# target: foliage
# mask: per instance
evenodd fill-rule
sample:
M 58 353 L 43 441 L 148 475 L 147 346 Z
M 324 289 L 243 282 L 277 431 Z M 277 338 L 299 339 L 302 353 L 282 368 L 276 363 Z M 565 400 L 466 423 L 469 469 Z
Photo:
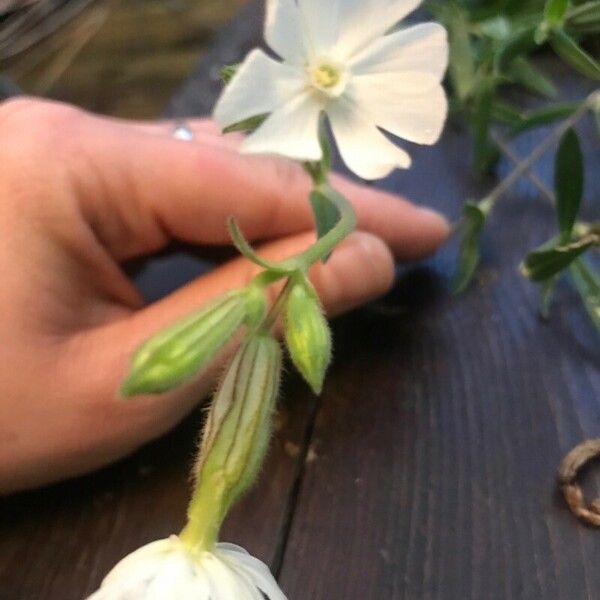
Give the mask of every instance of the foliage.
M 600 325 L 599 307 L 600 285 L 598 276 L 582 256 L 597 250 L 600 237 L 597 224 L 577 223 L 584 187 L 584 159 L 574 126 L 590 112 L 594 115 L 600 134 L 600 91 L 576 102 L 559 102 L 558 92 L 550 74 L 543 71 L 536 64 L 535 53 L 546 48 L 586 79 L 600 82 L 600 65 L 593 48 L 600 32 L 600 0 L 431 0 L 425 4 L 429 11 L 448 28 L 450 43 L 450 60 L 448 80 L 453 115 L 465 121 L 471 132 L 473 140 L 473 169 L 480 175 L 491 170 L 500 154 L 492 129 L 501 126 L 510 138 L 534 128 L 556 124 L 558 128 L 494 190 L 479 202 L 467 201 L 458 229 L 461 233 L 460 253 L 454 284 L 455 293 L 462 292 L 469 286 L 480 262 L 479 242 L 484 233 L 487 218 L 497 202 L 542 155 L 560 141 L 556 159 L 555 190 L 559 235 L 528 255 L 521 266 L 523 274 L 542 285 L 542 313 L 547 314 L 557 279 L 564 273 L 570 276 L 596 326 Z M 524 110 L 509 98 L 513 89 L 521 89 L 541 99 L 536 110 Z

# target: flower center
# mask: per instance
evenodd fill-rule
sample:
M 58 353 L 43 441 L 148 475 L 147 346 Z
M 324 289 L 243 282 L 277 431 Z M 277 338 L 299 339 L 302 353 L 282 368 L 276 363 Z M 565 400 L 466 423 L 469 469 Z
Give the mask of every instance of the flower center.
M 329 60 L 319 60 L 313 66 L 309 68 L 309 72 L 312 85 L 319 90 L 332 97 L 336 97 L 341 95 L 345 89 L 347 80 L 347 74 L 345 68 L 341 65 Z

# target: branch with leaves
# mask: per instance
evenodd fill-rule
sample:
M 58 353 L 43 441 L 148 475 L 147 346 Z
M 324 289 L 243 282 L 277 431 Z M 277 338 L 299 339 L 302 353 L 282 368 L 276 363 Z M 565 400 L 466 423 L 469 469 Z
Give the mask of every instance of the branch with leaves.
M 456 228 L 460 235 L 460 256 L 454 279 L 454 292 L 461 293 L 470 285 L 480 263 L 480 242 L 493 209 L 512 187 L 548 152 L 558 146 L 553 193 L 535 177 L 533 182 L 540 192 L 555 203 L 560 232 L 558 236 L 526 257 L 522 266 L 522 274 L 542 285 L 541 313 L 548 317 L 554 286 L 563 272 L 573 281 L 593 321 L 600 330 L 600 277 L 584 255 L 594 253 L 598 246 L 598 224 L 577 222 L 583 194 L 584 161 L 575 128 L 585 117 L 592 116 L 600 133 L 600 89 L 578 102 L 555 102 L 559 91 L 550 76 L 535 65 L 534 53 L 546 47 L 582 76 L 593 81 L 600 81 L 600 64 L 585 44 L 597 42 L 600 31 L 600 1 L 536 0 L 479 2 L 467 0 L 433 1 L 426 6 L 448 28 L 450 41 L 449 86 L 451 90 L 451 104 L 454 114 L 465 121 L 472 134 L 474 151 L 474 171 L 480 174 L 489 171 L 506 148 L 495 133 L 494 127 L 502 127 L 510 139 L 535 128 L 559 124 L 525 159 L 515 161 L 515 169 L 493 190 L 480 201 L 466 201 L 461 219 Z M 522 110 L 508 97 L 515 86 L 543 99 L 544 105 L 534 110 Z

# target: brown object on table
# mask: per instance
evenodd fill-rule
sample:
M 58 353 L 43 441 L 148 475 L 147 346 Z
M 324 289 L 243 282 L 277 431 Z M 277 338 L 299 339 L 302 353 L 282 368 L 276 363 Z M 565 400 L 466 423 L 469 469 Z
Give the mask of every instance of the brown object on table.
M 538 288 L 520 276 L 518 266 L 525 254 L 556 233 L 556 215 L 526 178 L 498 205 L 486 233 L 483 249 L 484 266 L 471 290 L 456 299 L 448 292 L 448 276 L 456 262 L 451 247 L 426 264 L 401 270 L 395 290 L 384 300 L 334 323 L 335 359 L 321 398 L 317 400 L 296 376 L 286 376 L 278 426 L 261 481 L 228 518 L 222 539 L 240 544 L 271 565 L 290 600 L 588 600 L 600 598 L 600 534 L 582 526 L 566 511 L 560 494 L 554 495 L 556 466 L 568 448 L 598 432 L 600 376 L 598 336 L 570 286 L 561 286 L 550 323 L 537 318 Z M 189 474 L 201 416 L 197 411 L 173 433 L 114 466 L 84 478 L 0 501 L 0 599 L 5 600 L 79 600 L 92 591 L 118 559 L 145 543 L 180 530 L 189 493 Z M 483 197 L 494 181 L 475 181 L 471 168 L 471 140 L 464 129 L 450 123 L 441 142 L 433 148 L 411 147 L 415 167 L 377 184 L 434 206 L 456 220 L 465 198 Z M 236 62 L 261 39 L 263 1 L 251 3 L 219 37 L 198 70 L 172 102 L 169 117 L 208 113 L 220 89 L 219 66 Z M 157 260 L 138 280 L 149 299 L 165 293 L 184 278 L 199 273 L 189 256 Z M 589 165 L 585 198 L 588 208 L 600 187 L 600 144 L 590 121 L 581 130 Z M 565 99 L 584 98 L 590 88 L 553 58 L 547 63 Z M 510 142 L 514 153 L 524 156 L 544 133 L 535 131 Z M 551 153 L 535 169 L 546 185 L 553 178 Z M 513 166 L 504 159 L 498 168 L 501 175 Z
M 583 492 L 577 479 L 582 469 L 586 467 L 593 460 L 600 458 L 600 439 L 592 439 L 584 442 L 576 447 L 563 459 L 558 472 L 558 481 L 566 501 L 573 513 L 579 518 L 589 524 L 600 528 L 600 498 L 596 498 L 588 505 L 585 500 Z

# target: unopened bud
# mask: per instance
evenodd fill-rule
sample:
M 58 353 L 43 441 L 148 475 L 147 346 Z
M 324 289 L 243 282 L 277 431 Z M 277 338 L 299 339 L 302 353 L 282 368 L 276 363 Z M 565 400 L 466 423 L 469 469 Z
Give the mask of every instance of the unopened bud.
M 282 360 L 280 344 L 267 334 L 255 334 L 241 346 L 226 373 L 214 397 L 205 427 L 198 460 L 196 489 L 189 511 L 189 522 L 182 535 L 198 545 L 214 538 L 229 508 L 253 483 L 263 461 L 271 434 L 272 417 L 279 387 Z
M 245 324 L 252 329 L 261 324 L 267 312 L 267 298 L 264 287 L 260 285 L 251 284 L 244 290 L 245 296 L 246 311 Z
M 247 315 L 246 290 L 239 290 L 225 295 L 208 306 L 178 322 L 157 334 L 141 346 L 134 355 L 129 373 L 121 389 L 121 393 L 126 397 L 141 394 L 158 394 L 173 389 L 198 373 L 228 341 L 243 323 Z
M 285 332 L 285 340 L 293 363 L 316 394 L 320 394 L 327 369 L 331 360 L 332 344 L 330 328 L 324 316 L 322 307 L 316 291 L 306 278 L 302 277 L 294 283 L 287 301 L 284 314 Z

